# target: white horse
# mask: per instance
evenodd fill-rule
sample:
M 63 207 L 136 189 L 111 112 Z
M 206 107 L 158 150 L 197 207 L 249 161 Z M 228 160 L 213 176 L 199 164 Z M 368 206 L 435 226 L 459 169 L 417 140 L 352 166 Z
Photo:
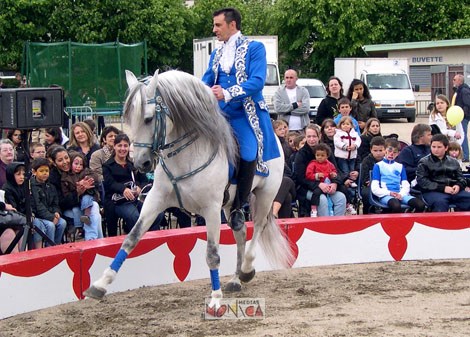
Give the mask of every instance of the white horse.
M 126 71 L 129 92 L 124 108 L 124 115 L 130 127 L 134 142 L 134 164 L 138 169 L 148 172 L 154 167 L 154 184 L 146 197 L 137 223 L 125 239 L 112 264 L 92 286 L 84 292 L 85 296 L 100 299 L 105 295 L 107 286 L 114 280 L 121 265 L 153 222 L 157 215 L 169 207 L 176 206 L 205 217 L 207 232 L 207 249 L 206 260 L 210 270 L 212 289 L 210 307 L 219 305 L 222 297 L 218 272 L 220 261 L 218 251 L 220 234 L 221 210 L 223 206 L 224 193 L 229 185 L 229 165 L 236 162 L 237 148 L 230 126 L 223 115 L 213 94 L 203 82 L 191 75 L 177 71 L 168 71 L 158 76 L 158 70 L 146 84 L 138 81 L 133 73 Z M 246 251 L 246 226 L 234 233 L 237 244 L 237 262 L 236 273 L 225 287 L 225 291 L 241 291 L 241 282 L 248 282 L 255 276 L 254 262 L 256 245 L 259 241 L 273 266 L 287 268 L 293 264 L 293 255 L 287 239 L 276 223 L 272 211 L 272 203 L 278 191 L 283 176 L 284 160 L 282 156 L 267 162 L 270 172 L 268 177 L 256 176 L 253 183 L 250 209 L 254 223 L 254 232 L 250 245 Z M 231 200 L 235 193 L 235 185 L 228 189 Z M 224 207 L 225 215 L 230 214 L 230 201 Z

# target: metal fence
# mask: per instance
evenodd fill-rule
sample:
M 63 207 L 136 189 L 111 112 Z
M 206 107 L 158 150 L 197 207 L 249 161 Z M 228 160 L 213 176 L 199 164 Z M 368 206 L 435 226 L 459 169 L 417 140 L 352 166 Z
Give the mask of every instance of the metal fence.
M 431 100 L 417 100 L 416 102 L 416 106 L 417 116 L 424 115 L 429 115 L 430 112 L 429 107 L 432 102 Z

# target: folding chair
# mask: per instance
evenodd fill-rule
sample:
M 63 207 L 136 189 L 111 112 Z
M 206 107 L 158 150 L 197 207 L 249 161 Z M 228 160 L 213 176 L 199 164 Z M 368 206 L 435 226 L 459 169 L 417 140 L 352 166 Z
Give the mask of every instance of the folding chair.
M 380 201 L 379 198 L 372 193 L 372 189 L 370 189 L 369 194 L 369 201 L 370 205 L 369 209 L 369 213 L 373 213 L 372 210 L 375 209 L 374 213 L 378 213 L 379 214 L 384 212 L 385 211 L 389 210 L 389 209 L 388 205 Z M 405 211 L 409 210 L 410 206 L 401 204 L 401 209 Z M 372 172 L 369 172 L 369 176 L 372 184 Z

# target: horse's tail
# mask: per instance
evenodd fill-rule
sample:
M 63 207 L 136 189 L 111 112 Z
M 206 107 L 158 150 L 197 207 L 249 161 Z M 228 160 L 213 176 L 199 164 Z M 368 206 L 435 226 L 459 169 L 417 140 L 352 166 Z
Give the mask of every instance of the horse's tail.
M 267 222 L 260 235 L 259 240 L 260 245 L 265 255 L 271 264 L 273 266 L 279 268 L 290 268 L 295 261 L 295 257 L 290 246 L 290 242 L 285 232 L 281 230 L 278 225 L 271 209 L 267 217 Z M 254 205 L 255 194 L 252 194 L 250 204 Z M 252 212 L 255 207 L 250 207 Z

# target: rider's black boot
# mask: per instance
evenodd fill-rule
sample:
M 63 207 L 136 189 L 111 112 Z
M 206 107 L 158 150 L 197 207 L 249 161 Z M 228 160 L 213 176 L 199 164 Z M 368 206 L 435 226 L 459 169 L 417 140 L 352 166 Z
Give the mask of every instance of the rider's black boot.
M 228 222 L 230 227 L 235 231 L 239 231 L 243 227 L 245 220 L 244 214 L 242 208 L 247 202 L 251 190 L 256 168 L 256 160 L 249 162 L 240 159 L 239 167 L 237 177 L 237 189 L 235 197 L 231 208 L 230 217 Z

